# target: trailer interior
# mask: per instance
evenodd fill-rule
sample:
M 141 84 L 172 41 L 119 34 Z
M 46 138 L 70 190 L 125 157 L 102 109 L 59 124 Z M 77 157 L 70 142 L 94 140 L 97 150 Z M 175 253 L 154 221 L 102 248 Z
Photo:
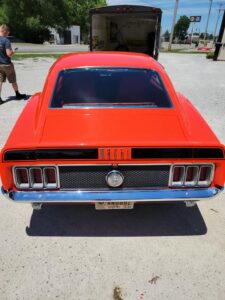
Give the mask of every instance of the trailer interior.
M 134 13 L 103 13 L 105 14 L 97 13 L 91 15 L 91 51 L 123 51 L 145 53 L 153 57 L 157 58 L 158 53 L 160 29 L 161 18 L 161 14 L 157 13 L 142 12 Z

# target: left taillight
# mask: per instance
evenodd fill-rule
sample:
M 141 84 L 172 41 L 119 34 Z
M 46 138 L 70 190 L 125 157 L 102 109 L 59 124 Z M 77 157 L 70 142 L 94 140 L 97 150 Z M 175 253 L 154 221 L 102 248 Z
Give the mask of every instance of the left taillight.
M 15 186 L 19 189 L 34 189 L 32 190 L 41 189 L 56 189 L 59 187 L 58 174 L 58 169 L 54 166 L 38 166 L 26 167 L 22 166 L 24 167 L 14 167 L 13 171 L 13 175 Z

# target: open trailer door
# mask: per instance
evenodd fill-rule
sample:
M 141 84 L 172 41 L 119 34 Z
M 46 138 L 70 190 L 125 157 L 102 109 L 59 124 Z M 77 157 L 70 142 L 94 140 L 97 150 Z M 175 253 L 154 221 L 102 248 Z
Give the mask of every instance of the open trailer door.
M 90 10 L 90 51 L 120 51 L 144 53 L 148 54 L 157 60 L 159 50 L 161 22 L 162 11 L 160 9 L 146 6 L 122 5 L 118 5 L 116 6 L 111 6 L 96 8 Z

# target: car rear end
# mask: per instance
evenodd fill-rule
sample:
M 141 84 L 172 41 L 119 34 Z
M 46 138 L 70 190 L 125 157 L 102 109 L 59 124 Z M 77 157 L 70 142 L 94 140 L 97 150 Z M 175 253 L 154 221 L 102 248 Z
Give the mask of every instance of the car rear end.
M 212 198 L 223 190 L 224 178 L 224 153 L 222 148 L 168 148 L 100 147 L 102 148 L 78 149 L 64 149 L 20 150 L 8 150 L 4 152 L 1 166 L 3 182 L 2 192 L 16 202 L 26 202 L 35 204 L 52 203 L 84 203 L 95 204 L 96 208 L 133 208 L 134 204 L 146 202 L 186 202 L 190 204 L 196 201 Z

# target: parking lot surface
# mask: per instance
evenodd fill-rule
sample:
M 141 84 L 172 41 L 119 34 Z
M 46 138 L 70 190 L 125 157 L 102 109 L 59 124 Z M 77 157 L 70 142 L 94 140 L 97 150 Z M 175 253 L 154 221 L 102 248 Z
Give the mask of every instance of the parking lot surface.
M 225 192 L 215 199 L 203 202 L 192 208 L 187 208 L 182 204 L 163 204 L 141 205 L 130 211 L 96 211 L 90 206 L 48 206 L 39 211 L 33 211 L 30 205 L 13 203 L 0 195 L 0 300 L 35 299 L 120 300 L 183 299 L 224 300 L 225 290 Z M 177 90 L 189 98 L 204 117 L 222 142 L 225 143 L 225 63 L 206 60 L 205 55 L 170 54 L 162 53 L 159 60 L 164 66 Z M 20 90 L 30 95 L 42 89 L 46 75 L 54 60 L 47 58 L 28 59 L 15 62 Z M 0 106 L 0 148 L 3 146 L 18 116 L 26 104 L 24 100 L 17 101 L 12 98 L 13 93 L 10 85 L 6 83 L 3 88 L 2 98 L 9 101 Z

